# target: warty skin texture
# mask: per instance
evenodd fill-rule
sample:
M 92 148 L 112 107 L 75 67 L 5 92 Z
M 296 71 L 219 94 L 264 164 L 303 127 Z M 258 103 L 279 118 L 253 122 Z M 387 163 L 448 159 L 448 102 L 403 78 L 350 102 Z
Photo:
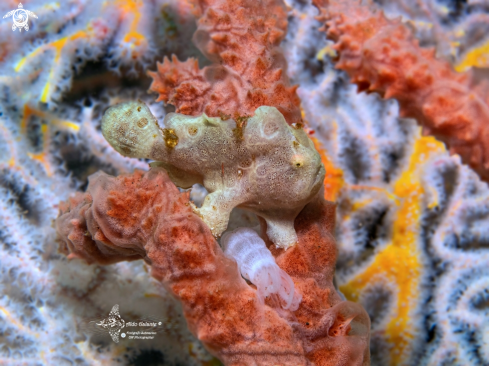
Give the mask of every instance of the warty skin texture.
M 147 106 L 140 101 L 119 104 L 108 109 L 102 119 L 102 132 L 110 144 L 124 156 L 152 159 L 157 161 L 151 165 L 164 167 L 175 184 L 182 188 L 188 188 L 197 183 L 202 184 L 209 192 L 201 208 L 195 210 L 209 226 L 214 236 L 220 236 L 227 226 L 231 210 L 238 206 L 251 211 L 265 219 L 268 226 L 267 235 L 277 247 L 287 248 L 298 242 L 293 225 L 295 217 L 320 189 L 325 173 L 320 157 L 312 142 L 300 126 L 290 127 L 276 108 L 263 106 L 256 110 L 253 117 L 239 117 L 237 122 L 227 117 L 213 118 L 203 115 L 195 117 L 172 113 L 165 117 L 165 128 L 161 129 Z

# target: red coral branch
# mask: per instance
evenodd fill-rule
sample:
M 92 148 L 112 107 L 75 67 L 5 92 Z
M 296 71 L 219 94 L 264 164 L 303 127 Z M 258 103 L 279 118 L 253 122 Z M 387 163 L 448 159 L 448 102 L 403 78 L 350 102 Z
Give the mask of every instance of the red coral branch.
M 218 117 L 223 115 L 236 116 L 251 116 L 257 108 L 264 105 L 276 107 L 284 116 L 289 124 L 301 122 L 300 101 L 296 93 L 297 86 L 291 86 L 286 73 L 286 62 L 279 45 L 286 33 L 287 23 L 285 6 L 281 0 L 199 0 L 198 4 L 199 12 L 198 28 L 194 36 L 194 42 L 199 48 L 215 64 L 199 70 L 196 60 L 192 59 L 180 63 L 174 56 L 171 62 L 166 57 L 163 63 L 157 65 L 157 71 L 148 73 L 154 80 L 149 90 L 159 93 L 159 99 L 175 106 L 177 112 L 190 115 L 198 115 L 204 112 L 209 116 Z
M 456 73 L 449 63 L 434 58 L 434 50 L 420 48 L 411 31 L 399 20 L 388 20 L 381 11 L 375 11 L 373 5 L 351 0 L 313 0 L 314 4 L 321 10 L 319 19 L 326 22 L 323 29 L 329 38 L 337 43 L 333 46 L 340 56 L 336 67 L 346 71 L 359 89 L 379 93 L 386 98 L 396 98 L 399 102 L 401 116 L 415 118 L 423 127 L 424 133 L 434 135 L 448 146 L 451 153 L 459 154 L 464 162 L 472 167 L 485 181 L 489 181 L 489 96 L 487 83 L 474 84 L 470 73 Z
M 369 365 L 369 319 L 364 310 L 357 304 L 341 301 L 332 284 L 335 263 L 334 220 L 334 206 L 324 201 L 308 205 L 295 221 L 300 243 L 287 251 L 275 250 L 277 262 L 292 278 L 303 299 L 299 309 L 293 313 L 275 306 L 273 298 L 262 304 L 258 301 L 255 289 L 247 284 L 240 276 L 235 262 L 224 255 L 208 228 L 190 208 L 187 193 L 180 193 L 163 169 L 154 168 L 146 173 L 140 171 L 115 178 L 102 173 L 91 176 L 87 193 L 79 194 L 61 209 L 56 225 L 62 249 L 73 257 L 81 257 L 89 262 L 110 263 L 122 260 L 143 259 L 152 266 L 152 275 L 181 301 L 190 330 L 202 341 L 207 348 L 228 365 Z

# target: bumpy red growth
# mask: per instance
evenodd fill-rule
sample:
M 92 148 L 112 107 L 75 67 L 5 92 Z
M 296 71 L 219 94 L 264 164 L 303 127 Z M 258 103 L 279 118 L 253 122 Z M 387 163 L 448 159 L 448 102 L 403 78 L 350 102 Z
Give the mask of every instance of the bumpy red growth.
M 359 89 L 379 93 L 386 98 L 396 98 L 399 102 L 401 116 L 416 118 L 422 126 L 425 134 L 431 134 L 447 144 L 451 153 L 459 154 L 464 162 L 478 172 L 482 179 L 489 182 L 489 84 L 484 82 L 474 86 L 471 73 L 456 73 L 449 63 L 434 58 L 434 50 L 420 48 L 411 31 L 399 20 L 388 20 L 381 11 L 375 11 L 373 5 L 351 0 L 312 0 L 321 12 L 319 19 L 326 22 L 324 28 L 329 38 L 336 42 L 334 48 L 339 52 L 339 59 L 336 67 L 346 71 Z
M 157 65 L 157 71 L 148 73 L 154 80 L 149 90 L 159 93 L 158 99 L 175 106 L 176 112 L 191 115 L 199 115 L 205 112 L 208 116 L 219 117 L 226 115 L 233 117 L 242 116 L 251 116 L 259 106 L 274 106 L 282 113 L 289 124 L 301 122 L 300 101 L 296 93 L 297 86 L 291 86 L 286 73 L 286 62 L 279 46 L 286 33 L 287 24 L 285 7 L 282 0 L 196 0 L 199 11 L 198 28 L 194 36 L 194 42 L 208 59 L 214 61 L 213 65 L 199 69 L 195 58 L 180 63 L 174 56 L 171 62 L 166 57 L 163 63 Z
M 283 309 L 270 298 L 264 305 L 257 300 L 256 290 L 241 278 L 235 262 L 224 255 L 209 229 L 189 207 L 188 193 L 180 193 L 163 169 L 154 168 L 146 174 L 140 171 L 115 178 L 99 172 L 91 177 L 87 193 L 78 195 L 62 207 L 56 225 L 62 249 L 72 257 L 84 258 L 90 263 L 112 263 L 123 260 L 143 259 L 152 266 L 152 275 L 159 280 L 181 301 L 190 330 L 203 342 L 205 346 L 227 365 L 326 365 L 345 366 L 369 364 L 369 319 L 364 310 L 357 304 L 341 301 L 332 284 L 335 261 L 335 244 L 332 234 L 334 227 L 334 206 L 324 201 L 309 204 L 295 221 L 300 243 L 287 251 L 275 250 L 277 262 L 292 278 L 303 299 L 299 309 L 293 313 Z

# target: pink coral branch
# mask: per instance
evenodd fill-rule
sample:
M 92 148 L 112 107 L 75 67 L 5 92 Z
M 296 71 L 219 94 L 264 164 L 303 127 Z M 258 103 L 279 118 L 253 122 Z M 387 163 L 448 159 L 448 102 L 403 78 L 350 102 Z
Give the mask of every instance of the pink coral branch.
M 152 268 L 152 275 L 164 284 L 173 295 L 181 301 L 190 330 L 202 341 L 207 348 L 228 365 L 369 365 L 369 317 L 359 305 L 341 301 L 332 284 L 336 255 L 333 233 L 334 227 L 334 205 L 323 201 L 308 205 L 295 221 L 300 243 L 287 251 L 274 250 L 277 262 L 292 278 L 303 299 L 297 312 L 286 311 L 275 305 L 274 299 L 268 299 L 264 305 L 258 301 L 255 289 L 247 284 L 239 275 L 236 263 L 225 256 L 208 228 L 190 208 L 188 193 L 180 193 L 162 168 L 154 168 L 146 173 L 141 171 L 115 178 L 100 172 L 91 177 L 87 193 L 80 193 L 61 208 L 56 226 L 62 249 L 72 257 L 85 258 L 88 262 L 111 263 L 123 260 L 144 259 Z
M 287 26 L 285 5 L 279 0 L 197 0 L 199 12 L 198 28 L 194 36 L 194 42 L 199 48 L 214 64 L 199 70 L 197 60 L 191 59 L 180 63 L 174 56 L 171 62 L 166 57 L 163 63 L 157 65 L 157 71 L 148 73 L 154 80 L 149 90 L 159 93 L 159 99 L 175 106 L 177 112 L 190 115 L 199 115 L 204 112 L 209 116 L 217 117 L 228 115 L 234 117 L 252 115 L 259 106 L 274 106 L 282 113 L 289 124 L 301 122 L 300 101 L 296 93 L 297 86 L 291 86 L 286 73 L 286 62 L 279 45 L 285 35 Z
M 379 93 L 386 98 L 396 98 L 399 102 L 401 116 L 415 118 L 423 127 L 425 133 L 434 135 L 448 146 L 451 153 L 459 154 L 464 162 L 472 167 L 485 181 L 489 181 L 489 88 L 487 83 L 474 84 L 470 73 L 456 73 L 448 63 L 434 58 L 434 50 L 420 48 L 411 31 L 399 20 L 388 20 L 381 11 L 375 11 L 373 5 L 351 0 L 314 0 L 314 4 L 321 10 L 319 19 L 326 22 L 324 28 L 329 38 L 337 43 L 333 46 L 339 55 L 336 67 L 346 71 L 360 90 Z

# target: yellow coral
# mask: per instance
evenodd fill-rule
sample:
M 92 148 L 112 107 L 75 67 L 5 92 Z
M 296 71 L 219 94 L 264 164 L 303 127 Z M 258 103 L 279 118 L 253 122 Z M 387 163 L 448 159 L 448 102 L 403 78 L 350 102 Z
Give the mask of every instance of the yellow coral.
M 316 149 L 321 156 L 321 160 L 325 168 L 326 172 L 324 182 L 324 198 L 329 201 L 335 202 L 336 201 L 341 189 L 345 184 L 342 170 L 334 164 L 332 160 L 328 155 L 327 151 L 322 147 L 318 139 L 311 137 L 312 140 Z
M 85 39 L 94 37 L 96 32 L 91 24 L 89 24 L 86 30 L 78 31 L 70 35 L 49 43 L 41 45 L 29 54 L 21 59 L 15 66 L 15 71 L 18 72 L 30 61 L 40 55 L 49 50 L 54 51 L 53 64 L 49 72 L 49 76 L 42 91 L 40 101 L 46 103 L 50 100 L 53 86 L 51 81 L 54 80 L 54 74 L 60 66 L 59 64 L 61 57 L 63 51 L 67 45 L 70 45 L 74 42 L 80 39 Z
M 415 335 L 416 330 L 411 323 L 413 313 L 419 305 L 418 296 L 420 289 L 423 266 L 420 256 L 422 251 L 420 244 L 420 230 L 421 216 L 425 191 L 422 180 L 422 164 L 431 158 L 445 151 L 444 145 L 431 137 L 424 137 L 418 136 L 414 144 L 414 148 L 407 168 L 393 185 L 393 193 L 400 202 L 395 217 L 391 242 L 379 251 L 369 265 L 340 286 L 340 289 L 349 300 L 358 301 L 365 290 L 377 283 L 383 284 L 394 283 L 396 287 L 395 297 L 388 322 L 384 328 L 386 340 L 394 346 L 390 350 L 390 365 L 400 365 Z
M 41 133 L 43 142 L 43 146 L 41 151 L 37 153 L 28 153 L 28 156 L 32 159 L 38 161 L 44 168 L 48 176 L 52 176 L 53 169 L 48 158 L 48 152 L 50 141 L 50 137 L 53 127 L 57 127 L 59 129 L 74 132 L 78 132 L 80 127 L 75 122 L 57 118 L 50 113 L 42 111 L 27 104 L 24 106 L 23 117 L 20 123 L 21 131 L 24 135 L 27 129 L 27 125 L 31 117 L 37 117 L 46 122 L 41 125 Z
M 142 14 L 143 1 L 139 0 L 117 0 L 115 3 L 116 7 L 120 10 L 120 21 L 127 21 L 129 24 L 122 37 L 122 42 L 129 46 L 130 53 L 129 57 L 133 59 L 137 59 L 143 56 L 143 53 L 147 50 L 148 42 L 146 38 L 138 29 L 143 25 L 141 20 Z M 123 47 L 121 44 L 119 47 Z M 140 50 L 139 47 L 143 47 Z
M 464 57 L 459 61 L 455 67 L 456 72 L 464 72 L 468 70 L 472 67 L 476 67 L 485 68 L 489 67 L 489 41 L 488 41 L 472 49 L 464 55 Z

